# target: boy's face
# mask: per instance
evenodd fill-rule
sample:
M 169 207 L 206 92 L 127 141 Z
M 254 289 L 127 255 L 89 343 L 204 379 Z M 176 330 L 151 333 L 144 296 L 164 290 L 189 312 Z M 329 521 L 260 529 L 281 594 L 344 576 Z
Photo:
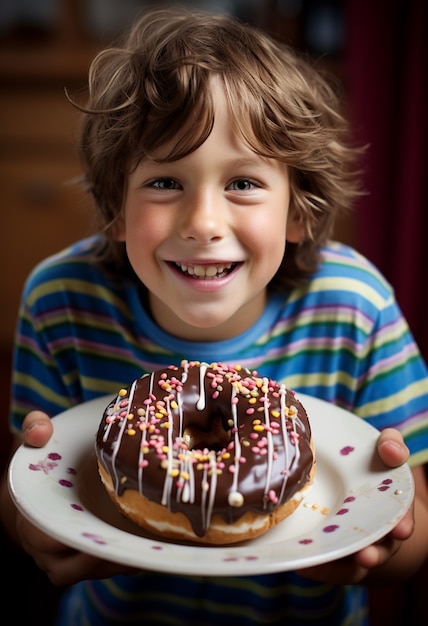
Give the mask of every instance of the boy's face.
M 217 341 L 232 337 L 248 329 L 262 313 L 266 303 L 266 286 L 276 272 L 283 258 L 286 240 L 297 242 L 303 235 L 303 226 L 289 214 L 290 192 L 287 167 L 275 160 L 259 157 L 233 133 L 222 89 L 214 83 L 216 113 L 213 131 L 204 144 L 191 154 L 177 161 L 161 164 L 143 160 L 129 176 L 122 220 L 117 228 L 117 239 L 125 242 L 131 266 L 148 290 L 152 316 L 163 329 L 180 338 L 196 341 Z

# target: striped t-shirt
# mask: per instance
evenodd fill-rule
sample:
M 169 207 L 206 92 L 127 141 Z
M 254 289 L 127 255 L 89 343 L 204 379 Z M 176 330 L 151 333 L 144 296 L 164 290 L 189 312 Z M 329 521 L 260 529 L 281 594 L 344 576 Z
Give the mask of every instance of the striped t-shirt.
M 319 269 L 308 285 L 271 296 L 264 312 L 252 327 L 230 340 L 210 343 L 184 341 L 161 330 L 144 308 L 141 288 L 130 281 L 113 282 L 93 261 L 94 239 L 84 240 L 40 264 L 31 274 L 24 289 L 15 349 L 11 427 L 18 430 L 26 413 L 34 407 L 54 415 L 73 405 L 116 391 L 145 372 L 183 359 L 238 364 L 257 370 L 260 375 L 284 382 L 287 387 L 341 405 L 380 429 L 391 426 L 400 429 L 411 452 L 410 463 L 416 465 L 428 461 L 428 377 L 426 367 L 398 307 L 391 287 L 369 262 L 347 246 L 332 243 L 323 250 Z M 303 579 L 293 572 L 257 576 L 214 578 L 192 576 L 189 562 L 189 577 L 141 571 L 137 576 L 118 576 L 108 580 L 79 582 L 66 593 L 60 626 L 159 624 L 212 626 L 231 622 L 238 626 L 261 624 L 342 626 L 367 623 L 365 591 L 362 587 L 339 587 Z

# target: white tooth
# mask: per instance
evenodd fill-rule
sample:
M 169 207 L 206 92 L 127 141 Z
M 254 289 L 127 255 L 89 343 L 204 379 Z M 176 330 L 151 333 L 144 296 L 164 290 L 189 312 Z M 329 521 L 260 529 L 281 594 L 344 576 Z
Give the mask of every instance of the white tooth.
M 194 273 L 196 276 L 201 277 L 205 276 L 205 270 L 203 266 L 197 265 L 195 266 L 194 267 Z
M 215 266 L 208 266 L 210 267 L 206 268 L 205 275 L 209 277 L 212 277 L 218 274 L 216 273 L 221 270 L 219 269 L 221 268 L 216 268 Z
M 186 265 L 181 264 L 180 267 L 183 272 L 186 272 L 188 269 Z
M 190 266 L 186 268 L 189 275 L 193 275 L 194 273 L 194 268 L 191 266 Z

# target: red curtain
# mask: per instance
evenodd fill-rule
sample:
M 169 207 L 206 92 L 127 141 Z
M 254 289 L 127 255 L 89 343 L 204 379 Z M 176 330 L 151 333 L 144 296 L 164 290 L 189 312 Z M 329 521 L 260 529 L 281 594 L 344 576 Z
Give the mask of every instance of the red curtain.
M 369 194 L 359 201 L 355 215 L 356 247 L 379 267 L 395 289 L 397 298 L 424 356 L 428 360 L 428 99 L 428 2 L 424 0 L 391 0 L 387 2 L 368 0 L 348 0 L 346 4 L 346 60 L 350 113 L 357 140 L 370 146 L 365 162 L 365 187 Z

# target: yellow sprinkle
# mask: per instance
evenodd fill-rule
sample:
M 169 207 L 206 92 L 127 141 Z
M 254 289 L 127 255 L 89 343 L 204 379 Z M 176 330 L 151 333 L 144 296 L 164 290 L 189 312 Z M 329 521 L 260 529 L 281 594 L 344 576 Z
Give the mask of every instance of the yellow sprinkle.
M 163 416 L 164 415 L 160 412 L 156 412 L 155 415 L 155 416 L 157 419 L 161 419 Z
M 254 419 L 253 422 L 254 426 L 255 425 L 261 424 L 261 420 L 257 419 Z
M 272 410 L 271 413 L 272 416 L 277 418 L 280 417 L 280 412 L 276 410 Z
M 254 425 L 253 429 L 258 432 L 263 432 L 264 430 L 264 426 L 260 424 L 255 424 L 257 425 Z
M 203 470 L 204 468 L 204 464 L 200 463 L 199 462 L 196 466 L 196 469 L 199 470 Z
M 171 425 L 169 422 L 164 422 L 160 424 L 161 427 L 167 429 L 168 429 L 172 426 Z
M 241 365 L 236 365 L 235 368 L 236 371 L 241 371 L 242 367 Z
M 248 440 L 244 440 L 243 439 L 242 444 L 245 447 L 249 447 L 251 445 L 249 441 Z
M 119 393 L 117 394 L 122 397 L 123 397 L 127 395 L 127 390 L 125 389 L 120 389 Z
M 128 428 L 127 434 L 131 436 L 135 435 L 136 434 L 136 430 L 134 428 L 130 428 L 129 430 Z
M 234 425 L 234 420 L 232 419 L 228 419 L 228 425 L 229 427 L 233 427 Z
M 223 459 L 229 459 L 230 457 L 230 452 L 225 452 L 221 455 Z
M 259 395 L 259 393 L 257 389 L 253 389 L 252 391 L 251 389 L 250 395 L 255 398 L 257 398 Z
M 138 416 L 141 417 L 146 415 L 146 412 L 144 408 L 139 408 L 137 412 Z
M 134 415 L 131 413 L 129 413 L 127 417 L 128 420 L 130 420 L 134 419 Z
M 164 445 L 166 446 L 162 446 L 162 451 L 165 453 L 167 453 L 169 448 L 167 447 L 169 446 Z
M 179 470 L 177 469 L 172 469 L 170 472 L 170 476 L 175 477 L 177 477 L 179 474 Z
M 178 405 L 176 401 L 174 400 L 172 401 L 171 402 L 171 408 L 173 409 L 177 409 L 178 407 Z
M 124 484 L 127 480 L 128 479 L 124 476 L 122 476 L 120 480 L 121 484 Z
M 148 446 L 145 446 L 141 447 L 141 450 L 143 454 L 145 454 L 149 453 L 149 448 Z
M 180 475 L 183 480 L 188 480 L 190 479 L 190 475 L 186 472 L 181 472 L 181 474 Z
M 257 402 L 257 398 L 253 396 L 254 397 L 249 398 L 248 403 L 251 404 L 255 404 Z

